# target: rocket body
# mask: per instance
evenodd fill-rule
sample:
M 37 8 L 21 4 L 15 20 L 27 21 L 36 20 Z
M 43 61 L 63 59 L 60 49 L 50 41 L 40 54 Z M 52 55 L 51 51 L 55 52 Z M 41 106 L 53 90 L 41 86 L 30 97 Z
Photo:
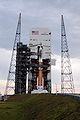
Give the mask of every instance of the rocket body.
M 42 76 L 42 63 L 43 65 L 42 56 L 42 48 L 43 50 L 42 46 L 39 46 L 39 62 L 38 75 L 38 85 L 37 83 L 38 87 L 36 88 L 43 89 L 43 85 Z
M 41 68 L 39 68 L 38 73 L 38 86 L 42 86 L 42 72 Z

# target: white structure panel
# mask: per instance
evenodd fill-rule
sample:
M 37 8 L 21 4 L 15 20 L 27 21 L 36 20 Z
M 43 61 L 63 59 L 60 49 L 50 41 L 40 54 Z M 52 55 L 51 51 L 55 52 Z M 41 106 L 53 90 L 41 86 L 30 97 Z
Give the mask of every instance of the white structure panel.
M 31 48 L 31 52 L 34 54 L 30 56 L 32 57 L 30 58 L 34 58 L 37 59 L 37 54 L 38 46 L 41 45 L 43 47 L 42 52 L 42 59 L 50 59 L 50 65 L 51 63 L 51 31 L 50 33 L 49 29 L 45 28 L 33 28 L 31 32 L 30 33 L 30 38 L 29 47 Z M 48 67 L 48 71 L 49 69 L 50 71 L 47 76 L 47 80 L 49 80 L 48 84 L 49 86 L 49 91 L 50 93 L 51 83 L 51 67 L 52 66 Z M 36 92 L 41 93 L 42 93 L 42 91 L 38 92 L 40 91 L 33 91 L 32 94 L 34 93 L 38 93 Z
M 30 45 L 29 43 L 31 50 L 31 52 L 36 52 L 37 53 L 36 45 L 37 46 L 40 44 L 42 44 L 43 48 L 43 50 L 42 53 L 43 51 L 42 58 L 43 59 L 50 58 L 51 60 L 51 46 L 50 48 L 51 44 L 51 40 L 50 42 L 51 38 L 51 32 L 46 28 L 33 28 L 30 34 Z M 37 32 L 36 33 L 36 31 L 37 31 Z M 34 47 L 31 47 L 32 46 Z M 32 56 L 32 58 L 33 58 L 33 57 Z

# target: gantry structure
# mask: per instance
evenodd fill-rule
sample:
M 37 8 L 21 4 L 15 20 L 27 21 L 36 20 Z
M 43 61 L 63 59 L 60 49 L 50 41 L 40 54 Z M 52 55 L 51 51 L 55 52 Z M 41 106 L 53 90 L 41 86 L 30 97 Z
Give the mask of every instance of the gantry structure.
M 66 35 L 65 27 L 63 15 L 61 15 L 61 93 L 72 93 L 70 94 L 74 93 L 74 87 L 73 78 L 71 66 L 70 58 L 68 46 Z

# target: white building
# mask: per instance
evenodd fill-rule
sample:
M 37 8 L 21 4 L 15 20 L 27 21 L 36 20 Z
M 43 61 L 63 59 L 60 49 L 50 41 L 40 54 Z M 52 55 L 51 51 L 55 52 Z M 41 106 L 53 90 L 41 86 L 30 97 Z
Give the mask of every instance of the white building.
M 43 59 L 49 58 L 50 60 L 51 56 L 51 33 L 48 28 L 33 28 L 31 32 L 30 33 L 30 40 L 29 45 L 31 49 L 32 52 L 36 52 L 37 54 L 37 46 L 41 44 L 42 44 L 43 48 L 42 60 Z M 35 56 L 37 55 L 33 56 L 33 57 L 37 57 Z
M 30 37 L 29 46 L 31 50 L 31 52 L 34 54 L 30 56 L 32 57 L 30 58 L 34 58 L 37 59 L 37 49 L 40 44 L 43 48 L 42 51 L 42 59 L 49 59 L 51 63 L 51 31 L 47 28 L 33 28 L 30 33 Z M 49 72 L 50 71 L 47 76 L 47 80 L 49 81 L 48 84 L 49 91 L 48 89 L 49 93 L 51 90 L 51 64 L 48 68 Z

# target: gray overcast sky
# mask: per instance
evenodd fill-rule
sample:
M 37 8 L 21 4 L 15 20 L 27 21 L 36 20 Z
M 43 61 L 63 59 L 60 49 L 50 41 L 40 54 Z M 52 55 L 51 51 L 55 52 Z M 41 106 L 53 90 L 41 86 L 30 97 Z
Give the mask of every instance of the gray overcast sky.
M 29 32 L 32 27 L 48 27 L 51 31 L 53 33 L 52 38 L 53 47 L 54 51 L 56 54 L 60 54 L 60 27 L 61 21 L 60 15 L 63 14 L 66 28 L 68 42 L 70 50 L 71 56 L 74 57 L 79 57 L 80 49 L 79 50 L 80 40 L 80 33 L 79 35 L 80 27 L 80 0 L 77 0 L 77 2 L 74 0 L 0 0 L 0 48 L 2 48 L 11 49 L 11 48 L 13 44 L 16 28 L 18 17 L 19 12 L 23 13 L 22 14 L 22 41 L 26 43 L 28 43 L 29 39 Z
M 60 56 L 60 40 L 61 18 L 61 14 L 65 15 L 64 16 L 64 19 L 66 30 L 70 56 L 72 60 L 72 65 L 74 69 L 73 71 L 74 73 L 75 80 L 79 81 L 79 76 L 78 76 L 80 69 L 79 70 L 80 62 L 80 0 L 0 0 L 0 79 L 3 80 L 7 78 L 8 69 L 10 61 L 11 53 L 10 51 L 12 50 L 14 40 L 16 29 L 18 18 L 19 13 L 21 12 L 22 14 L 22 40 L 23 42 L 28 44 L 29 42 L 29 31 L 34 27 L 47 27 L 51 30 L 52 34 L 52 44 L 51 42 L 52 48 L 52 53 L 57 55 Z M 59 72 L 60 66 L 57 62 L 57 64 L 55 68 L 56 69 L 55 76 L 57 76 L 56 73 L 59 75 L 60 74 Z M 54 79 L 59 79 L 60 81 L 60 79 L 59 77 Z M 77 66 L 78 68 L 78 73 L 77 70 Z M 76 70 L 76 73 L 74 72 Z M 5 71 L 5 76 L 4 74 Z M 75 67 L 76 65 L 76 68 Z

